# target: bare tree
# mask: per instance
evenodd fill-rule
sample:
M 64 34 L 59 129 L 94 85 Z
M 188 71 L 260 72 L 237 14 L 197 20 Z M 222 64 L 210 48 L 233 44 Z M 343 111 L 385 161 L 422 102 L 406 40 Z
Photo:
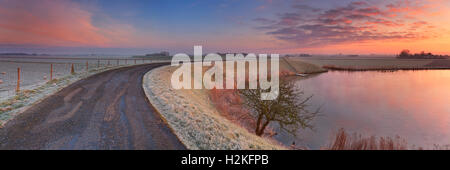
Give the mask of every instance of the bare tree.
M 255 133 L 259 136 L 263 135 L 266 128 L 271 122 L 276 122 L 282 130 L 294 135 L 299 128 L 312 128 L 311 121 L 316 117 L 319 112 L 319 109 L 313 112 L 309 111 L 307 103 L 313 96 L 310 96 L 303 99 L 304 93 L 295 88 L 294 83 L 286 80 L 281 79 L 279 87 L 280 92 L 278 98 L 274 100 L 261 100 L 261 95 L 264 91 L 261 89 L 245 89 L 239 91 L 244 100 L 245 106 L 249 109 L 256 121 L 256 126 Z

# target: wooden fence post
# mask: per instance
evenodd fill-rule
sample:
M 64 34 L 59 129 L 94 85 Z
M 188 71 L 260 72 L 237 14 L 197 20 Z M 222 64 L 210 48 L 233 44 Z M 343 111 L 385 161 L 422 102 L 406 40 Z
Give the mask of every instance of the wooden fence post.
M 50 67 L 50 81 L 54 80 L 53 79 L 53 64 L 51 64 Z
M 97 63 L 97 68 L 101 67 L 100 66 L 100 60 L 98 60 Z
M 71 74 L 74 74 L 75 73 L 74 68 L 74 64 L 72 62 L 71 67 Z
M 87 73 L 89 68 L 88 65 L 88 61 L 86 61 L 86 71 Z
M 17 82 L 16 93 L 20 92 L 20 78 L 21 80 L 20 75 L 20 68 L 17 68 L 18 77 Z

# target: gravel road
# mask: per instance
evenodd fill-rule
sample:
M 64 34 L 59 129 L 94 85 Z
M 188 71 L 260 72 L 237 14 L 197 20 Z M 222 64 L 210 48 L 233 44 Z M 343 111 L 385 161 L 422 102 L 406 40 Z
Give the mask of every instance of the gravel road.
M 147 64 L 106 71 L 76 82 L 28 109 L 0 129 L 0 149 L 39 149 L 48 150 L 59 149 L 67 150 L 76 149 L 94 149 L 107 150 L 111 149 L 126 150 L 155 149 L 159 150 L 174 149 L 186 149 L 163 120 L 160 115 L 148 101 L 142 89 L 142 80 L 145 73 L 152 69 L 165 64 Z

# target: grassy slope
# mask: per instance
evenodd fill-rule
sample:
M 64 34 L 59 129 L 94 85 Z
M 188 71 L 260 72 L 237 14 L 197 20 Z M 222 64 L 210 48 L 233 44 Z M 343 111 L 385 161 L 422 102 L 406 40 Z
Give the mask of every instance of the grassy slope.
M 218 149 L 232 150 L 237 149 L 287 149 L 278 144 L 272 139 L 259 137 L 230 121 L 221 115 L 217 109 L 213 106 L 209 97 L 208 90 L 175 90 L 171 87 L 170 80 L 172 72 L 176 69 L 174 67 L 167 66 L 155 69 L 146 74 L 144 78 L 144 89 L 150 101 L 162 115 L 178 137 L 189 149 L 207 149 L 205 150 Z
M 171 67 L 164 67 L 153 70 L 146 75 L 144 79 L 144 88 L 150 101 L 164 117 L 180 139 L 189 149 L 287 149 L 268 137 L 259 137 L 253 134 L 247 127 L 243 127 L 241 123 L 237 123 L 222 113 L 225 110 L 218 108 L 218 105 L 213 103 L 211 99 L 211 94 L 212 90 L 175 90 L 171 88 L 170 82 L 171 74 L 176 68 Z M 301 73 L 308 74 L 326 72 L 327 70 L 315 65 L 300 61 L 295 61 L 280 59 L 280 72 L 289 72 L 290 74 Z

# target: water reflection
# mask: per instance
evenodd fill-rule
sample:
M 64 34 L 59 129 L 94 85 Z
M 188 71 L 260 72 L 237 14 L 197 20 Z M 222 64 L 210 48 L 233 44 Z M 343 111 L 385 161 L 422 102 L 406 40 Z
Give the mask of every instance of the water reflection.
M 311 101 L 312 108 L 322 106 L 322 116 L 316 119 L 315 131 L 301 130 L 296 138 L 283 133 L 279 134 L 276 138 L 289 146 L 294 140 L 313 149 L 317 149 L 328 144 L 333 133 L 342 127 L 351 132 L 357 132 L 365 135 L 392 136 L 398 135 L 407 140 L 409 145 L 431 147 L 435 144 L 450 144 L 450 70 L 426 70 L 424 71 L 369 72 L 328 72 L 309 79 L 295 80 L 298 86 L 305 91 L 306 95 L 315 95 Z

